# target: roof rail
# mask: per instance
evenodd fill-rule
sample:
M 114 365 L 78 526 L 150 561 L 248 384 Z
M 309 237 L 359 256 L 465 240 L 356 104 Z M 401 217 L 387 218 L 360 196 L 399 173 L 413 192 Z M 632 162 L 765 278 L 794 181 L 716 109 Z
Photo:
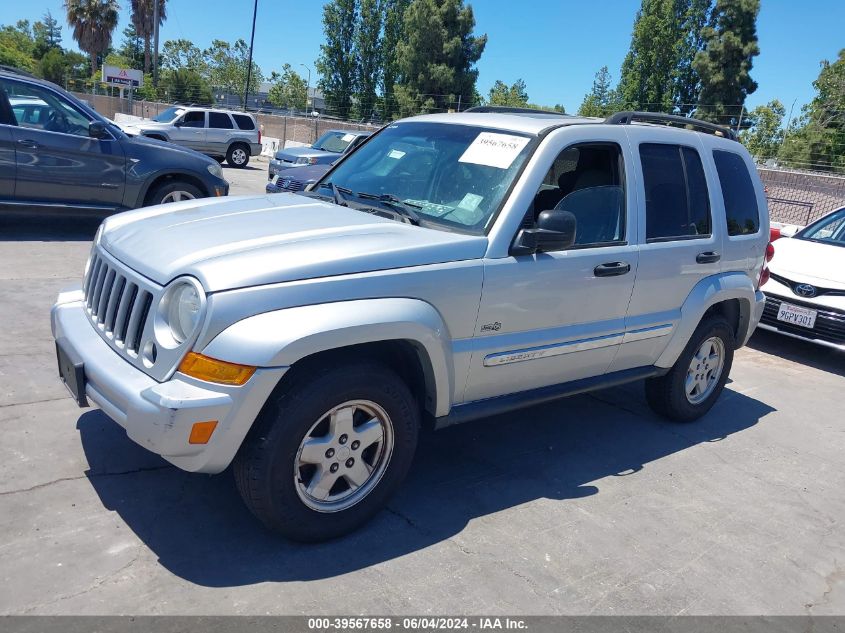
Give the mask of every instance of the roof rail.
M 5 65 L 0 65 L 0 71 L 3 71 L 24 76 L 35 78 L 35 75 L 29 72 L 19 68 L 13 66 Z
M 481 113 L 507 113 L 530 114 L 549 114 L 561 116 L 571 116 L 561 112 L 523 107 L 487 105 L 483 106 L 475 106 L 465 110 L 462 112 Z
M 679 126 L 696 131 L 708 133 L 735 141 L 739 140 L 736 134 L 732 129 L 709 122 L 681 116 L 659 113 L 632 111 L 624 111 L 613 114 L 605 119 L 606 124 L 629 124 L 635 121 Z

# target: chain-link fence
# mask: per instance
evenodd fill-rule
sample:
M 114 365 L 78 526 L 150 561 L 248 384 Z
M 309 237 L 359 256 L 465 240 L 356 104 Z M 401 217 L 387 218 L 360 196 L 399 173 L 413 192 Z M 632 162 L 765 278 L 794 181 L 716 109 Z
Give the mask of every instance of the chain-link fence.
M 824 173 L 764 167 L 759 167 L 758 171 L 766 188 L 770 220 L 789 224 L 806 225 L 832 211 L 845 206 L 845 177 Z
M 255 115 L 265 137 L 279 139 L 280 145 L 287 141 L 310 144 L 328 130 L 376 130 L 378 126 L 345 121 L 319 116 L 286 116 L 261 113 Z M 166 103 L 140 100 L 131 100 L 106 95 L 83 93 L 73 93 L 79 98 L 87 103 L 105 117 L 112 119 L 118 114 L 151 118 L 174 105 Z

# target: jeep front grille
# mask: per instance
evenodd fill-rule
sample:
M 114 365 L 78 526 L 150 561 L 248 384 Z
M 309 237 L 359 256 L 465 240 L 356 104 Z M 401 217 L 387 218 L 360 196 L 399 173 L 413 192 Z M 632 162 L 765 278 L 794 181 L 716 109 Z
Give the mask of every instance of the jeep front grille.
M 94 252 L 83 286 L 83 293 L 86 309 L 91 320 L 122 349 L 135 356 L 140 348 L 143 332 L 148 318 L 153 297 L 152 293 L 144 289 L 100 254 Z

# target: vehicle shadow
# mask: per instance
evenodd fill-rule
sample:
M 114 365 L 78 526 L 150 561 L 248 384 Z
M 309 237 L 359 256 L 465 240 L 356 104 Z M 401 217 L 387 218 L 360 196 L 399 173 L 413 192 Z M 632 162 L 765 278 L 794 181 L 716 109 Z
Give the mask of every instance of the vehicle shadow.
M 796 339 L 758 328 L 750 340 L 748 346 L 758 351 L 827 372 L 838 376 L 845 377 L 845 353 L 840 351 Z
M 637 401 L 631 388 L 579 396 L 503 416 L 423 434 L 411 474 L 386 511 L 355 533 L 331 542 L 313 545 L 296 544 L 269 533 L 252 517 L 240 500 L 230 473 L 212 477 L 182 472 L 131 442 L 119 427 L 97 410 L 82 415 L 77 426 L 90 467 L 88 479 L 106 508 L 115 512 L 157 556 L 161 565 L 175 575 L 201 586 L 226 587 L 273 581 L 304 581 L 337 576 L 424 549 L 459 534 L 471 520 L 539 499 L 555 500 L 560 510 L 547 514 L 550 527 L 557 525 L 571 500 L 601 493 L 596 481 L 609 476 L 632 475 L 647 464 L 701 443 L 717 441 L 753 426 L 773 408 L 728 388 L 712 411 L 697 424 L 679 425 L 663 421 L 647 411 L 641 395 Z
M 48 214 L 28 215 L 0 212 L 0 241 L 91 241 L 105 215 L 72 216 L 55 214 Z

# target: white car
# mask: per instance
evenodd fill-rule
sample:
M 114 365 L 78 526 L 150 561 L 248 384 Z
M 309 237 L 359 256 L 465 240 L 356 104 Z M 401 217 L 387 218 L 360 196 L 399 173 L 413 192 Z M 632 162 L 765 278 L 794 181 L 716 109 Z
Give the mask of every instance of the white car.
M 841 208 L 809 225 L 790 238 L 779 239 L 775 244 L 775 255 L 770 264 L 770 279 L 761 287 L 766 296 L 766 306 L 759 327 L 840 350 L 845 351 L 845 208 Z

